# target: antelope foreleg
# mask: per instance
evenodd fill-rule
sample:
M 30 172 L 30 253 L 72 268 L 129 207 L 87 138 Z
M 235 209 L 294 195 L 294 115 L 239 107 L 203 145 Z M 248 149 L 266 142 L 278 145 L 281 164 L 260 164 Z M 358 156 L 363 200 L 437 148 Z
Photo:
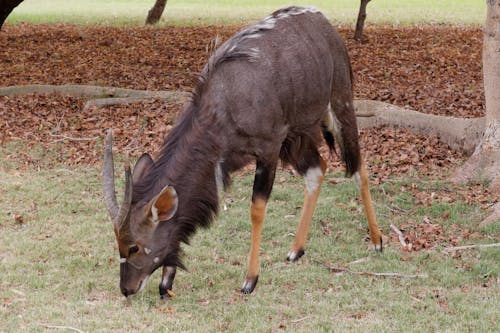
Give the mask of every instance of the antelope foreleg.
M 365 215 L 367 219 L 368 223 L 370 238 L 377 251 L 381 252 L 383 248 L 382 238 L 382 234 L 379 228 L 376 220 L 374 208 L 372 202 L 369 186 L 368 176 L 365 164 L 363 160 L 361 160 L 361 165 L 359 175 L 359 179 L 356 180 L 357 184 L 360 188 L 361 197 L 364 208 Z
M 244 283 L 241 289 L 242 293 L 248 294 L 252 292 L 257 284 L 259 273 L 259 257 L 261 237 L 267 202 L 262 199 L 257 199 L 252 202 L 251 209 L 251 216 L 252 230 L 250 254 L 247 275 Z
M 319 156 L 320 165 L 315 167 L 309 168 L 304 176 L 306 184 L 304 199 L 304 203 L 295 236 L 294 242 L 287 256 L 287 261 L 297 261 L 305 252 L 307 237 L 312 219 L 316 206 L 327 165 L 325 161 Z
M 251 209 L 251 216 L 252 230 L 250 254 L 247 275 L 242 287 L 241 292 L 247 294 L 251 293 L 254 289 L 257 283 L 259 274 L 259 256 L 262 230 L 266 209 L 267 201 L 271 192 L 275 176 L 276 168 L 276 162 L 272 163 L 265 163 L 257 160 L 257 165 L 254 182 Z
M 172 292 L 173 282 L 175 277 L 176 271 L 176 267 L 174 266 L 163 266 L 162 278 L 161 282 L 159 286 L 160 297 L 163 299 L 172 296 Z

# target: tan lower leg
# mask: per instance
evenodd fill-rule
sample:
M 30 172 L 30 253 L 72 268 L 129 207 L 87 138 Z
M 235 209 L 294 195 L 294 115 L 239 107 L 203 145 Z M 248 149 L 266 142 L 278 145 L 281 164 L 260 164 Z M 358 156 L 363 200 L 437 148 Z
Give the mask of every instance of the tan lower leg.
M 375 212 L 372 203 L 371 195 L 369 189 L 369 185 L 367 172 L 365 164 L 363 160 L 361 162 L 360 174 L 360 178 L 361 182 L 360 187 L 361 196 L 364 207 L 365 215 L 367 219 L 369 228 L 370 237 L 372 242 L 375 246 L 376 250 L 381 251 L 382 249 L 382 234 L 380 230 L 376 221 Z
M 262 199 L 257 199 L 252 203 L 251 208 L 252 234 L 249 263 L 247 276 L 247 280 L 250 279 L 254 279 L 258 276 L 259 272 L 259 256 L 261 237 L 262 230 L 266 207 L 266 201 Z
M 316 185 L 314 189 L 307 184 L 304 197 L 304 203 L 295 236 L 294 242 L 288 255 L 288 260 L 292 261 L 298 259 L 303 253 L 305 249 L 308 234 L 320 191 L 326 169 L 326 162 L 321 158 L 320 163 L 319 172 L 313 176 L 317 179 L 308 180 L 306 177 L 306 182 L 310 181 Z

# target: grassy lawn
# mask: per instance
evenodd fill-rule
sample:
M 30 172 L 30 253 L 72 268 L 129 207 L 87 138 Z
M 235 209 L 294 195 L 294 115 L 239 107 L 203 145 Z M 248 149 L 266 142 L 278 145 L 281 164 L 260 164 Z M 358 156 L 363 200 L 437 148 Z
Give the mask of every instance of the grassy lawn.
M 194 0 L 170 0 L 167 4 L 163 22 L 167 24 L 182 25 L 233 24 L 239 24 L 260 19 L 280 7 L 292 4 L 307 6 L 314 6 L 320 9 L 335 23 L 354 24 L 359 6 L 359 1 L 347 0 L 338 0 L 334 1 L 326 0 L 309 1 L 261 0 L 220 0 L 216 1 Z M 95 0 L 25 0 L 9 17 L 8 22 L 49 22 L 117 24 L 143 24 L 147 13 L 154 1 L 136 0 L 113 0 L 109 1 Z M 376 23 L 389 23 L 404 24 L 427 23 L 483 24 L 486 13 L 485 1 L 473 0 L 443 0 L 439 1 L 425 0 L 376 0 L 369 3 L 367 24 Z
M 0 303 L 0 332 L 45 332 L 52 326 L 69 326 L 87 332 L 101 331 L 138 332 L 181 331 L 193 332 L 346 331 L 406 331 L 493 332 L 500 326 L 500 251 L 496 248 L 466 251 L 456 254 L 442 254 L 442 245 L 421 252 L 403 253 L 397 241 L 388 242 L 382 255 L 372 252 L 366 241 L 366 227 L 360 204 L 355 200 L 357 191 L 352 182 L 324 185 L 309 237 L 307 253 L 297 264 L 287 264 L 284 259 L 293 238 L 302 198 L 302 180 L 282 170 L 278 175 L 265 225 L 261 255 L 262 270 L 259 283 L 253 295 L 243 296 L 238 292 L 245 274 L 250 234 L 248 210 L 252 179 L 251 173 L 236 176 L 233 188 L 223 199 L 227 207 L 209 230 L 200 230 L 185 249 L 185 261 L 190 271 L 178 273 L 174 287 L 177 297 L 162 302 L 158 295 L 159 273 L 155 273 L 143 292 L 127 300 L 121 296 L 118 287 L 118 256 L 111 225 L 106 215 L 100 192 L 100 177 L 98 168 L 70 168 L 63 165 L 50 170 L 19 169 L 20 165 L 6 159 L 9 149 L 1 148 L 0 153 Z M 442 224 L 444 232 L 453 231 L 456 226 L 465 226 L 483 235 L 475 243 L 494 242 L 500 233 L 499 224 L 478 230 L 479 208 L 461 201 L 434 204 L 427 209 L 419 208 L 406 215 L 396 212 L 387 205 L 388 197 L 401 209 L 410 209 L 417 204 L 407 189 L 412 188 L 431 192 L 437 184 L 409 180 L 392 182 L 374 187 L 373 192 L 380 224 L 385 234 L 390 235 L 389 223 L 399 225 L 408 221 L 423 221 L 426 216 L 434 223 Z M 323 264 L 343 266 L 355 271 L 424 274 L 423 278 L 379 278 L 330 272 Z M 441 218 L 446 210 L 450 213 L 447 219 Z

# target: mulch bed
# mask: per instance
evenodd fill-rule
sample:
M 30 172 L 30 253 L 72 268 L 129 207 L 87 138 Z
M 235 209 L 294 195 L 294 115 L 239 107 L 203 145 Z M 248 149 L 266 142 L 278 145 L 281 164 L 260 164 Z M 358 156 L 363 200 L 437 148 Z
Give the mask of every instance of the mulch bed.
M 225 40 L 241 27 L 210 26 L 206 27 L 96 27 L 61 25 L 7 25 L 0 33 L 0 72 L 2 76 L 1 86 L 28 84 L 89 84 L 149 90 L 191 90 L 207 58 L 207 45 L 218 34 Z M 352 40 L 353 30 L 340 26 L 338 30 L 345 40 L 350 53 L 355 79 L 355 98 L 379 100 L 429 113 L 462 117 L 478 117 L 484 115 L 484 95 L 482 81 L 482 29 L 450 26 L 421 26 L 411 27 L 378 26 L 367 28 L 365 33 L 367 40 L 361 44 Z
M 191 90 L 207 58 L 207 45 L 218 33 L 224 40 L 240 28 L 219 26 L 199 27 L 95 27 L 64 25 L 21 25 L 6 25 L 0 36 L 0 71 L 2 75 L 2 86 L 33 84 L 83 84 L 154 90 Z M 374 99 L 408 107 L 422 112 L 459 117 L 478 117 L 484 115 L 484 95 L 482 85 L 481 62 L 482 33 L 480 29 L 450 26 L 421 26 L 411 27 L 377 26 L 366 29 L 364 43 L 355 42 L 351 37 L 354 31 L 346 27 L 338 27 L 349 49 L 355 77 L 355 98 Z M 126 148 L 133 155 L 156 150 L 181 109 L 181 105 L 169 105 L 157 100 L 82 111 L 83 99 L 46 95 L 31 95 L 22 97 L 0 97 L 0 143 L 16 140 L 65 150 L 55 161 L 69 163 L 97 163 L 100 157 L 95 148 L 95 140 L 73 140 L 69 139 L 102 137 L 105 128 L 114 127 L 118 148 Z M 361 131 L 361 141 L 374 176 L 378 179 L 415 172 L 437 176 L 463 162 L 465 156 L 449 149 L 435 138 L 417 136 L 406 130 L 379 129 Z
M 0 33 L 0 86 L 35 84 L 83 84 L 151 90 L 174 90 L 191 91 L 207 58 L 207 45 L 218 33 L 224 40 L 242 27 L 95 27 L 64 25 L 21 25 L 6 25 Z M 362 44 L 352 40 L 353 30 L 347 27 L 337 28 L 345 40 L 350 53 L 355 79 L 355 97 L 361 99 L 374 99 L 410 108 L 421 112 L 458 117 L 480 117 L 484 115 L 484 96 L 481 67 L 482 32 L 480 28 L 429 25 L 408 27 L 382 26 L 368 27 L 365 32 L 366 39 Z M 41 146 L 54 165 L 61 162 L 69 165 L 101 163 L 102 139 L 107 128 L 113 128 L 117 150 L 139 156 L 143 151 L 156 152 L 174 123 L 183 105 L 166 103 L 160 100 L 150 100 L 130 104 L 83 110 L 85 99 L 56 95 L 33 94 L 26 96 L 0 97 L 0 144 L 4 145 L 14 142 L 21 142 L 25 148 L 7 157 L 30 166 L 48 162 L 40 155 L 30 151 Z M 375 182 L 382 182 L 392 177 L 418 176 L 430 179 L 444 179 L 467 158 L 443 144 L 436 138 L 415 135 L 408 130 L 372 129 L 360 131 L 361 144 Z M 464 199 L 487 206 L 490 194 L 480 185 L 466 193 L 456 194 L 449 200 Z M 435 235 L 443 232 L 434 224 L 429 224 L 416 231 L 418 235 L 426 234 Z M 427 248 L 436 242 L 425 243 L 430 237 L 420 238 L 408 234 L 416 248 Z M 423 200 L 418 206 L 428 205 L 429 193 L 413 189 L 415 198 Z M 343 169 L 336 155 L 329 158 L 329 168 L 338 172 Z M 408 229 L 417 228 L 415 224 L 403 227 Z M 455 239 L 448 238 L 447 243 L 455 244 Z M 446 197 L 448 192 L 440 192 L 439 197 Z

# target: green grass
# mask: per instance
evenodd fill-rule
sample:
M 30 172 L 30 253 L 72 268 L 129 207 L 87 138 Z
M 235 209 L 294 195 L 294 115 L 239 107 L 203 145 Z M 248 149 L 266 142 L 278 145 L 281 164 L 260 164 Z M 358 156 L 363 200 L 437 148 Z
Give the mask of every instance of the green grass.
M 170 0 L 167 4 L 163 22 L 167 24 L 183 25 L 230 24 L 239 24 L 260 19 L 278 8 L 288 5 L 294 4 L 306 6 L 314 6 L 320 9 L 335 23 L 351 24 L 355 23 L 360 1 L 346 0 L 289 1 L 283 0 L 220 0 L 216 1 L 196 0 Z M 125 24 L 144 24 L 147 13 L 154 1 L 134 0 L 113 0 L 109 1 L 97 0 L 26 0 L 17 8 L 8 19 L 9 23 L 24 22 L 60 22 L 84 24 L 93 23 L 118 25 Z M 367 11 L 368 15 L 367 24 L 378 23 L 406 24 L 425 23 L 443 23 L 480 25 L 484 22 L 486 11 L 485 1 L 473 0 L 442 0 L 438 1 L 428 0 L 376 0 L 369 3 Z
M 307 253 L 298 263 L 288 264 L 284 259 L 293 238 L 302 199 L 302 180 L 280 170 L 269 206 L 263 236 L 260 281 L 253 296 L 241 296 L 239 290 L 245 274 L 250 234 L 248 211 L 252 180 L 251 173 L 236 176 L 233 189 L 222 198 L 227 206 L 209 230 L 199 230 L 186 250 L 185 260 L 190 272 L 178 272 L 174 287 L 177 297 L 162 302 L 158 295 L 159 272 L 154 274 L 144 291 L 128 300 L 122 297 L 118 288 L 118 256 L 111 224 L 108 220 L 100 193 L 99 169 L 86 167 L 71 168 L 63 165 L 47 170 L 40 163 L 41 171 L 20 168 L 15 162 L 5 163 L 7 153 L 2 149 L 0 155 L 0 332 L 46 332 L 49 326 L 68 326 L 88 332 L 144 332 L 175 331 L 198 332 L 267 332 L 271 331 L 308 332 L 352 331 L 365 332 L 411 331 L 490 332 L 497 330 L 500 324 L 500 251 L 496 248 L 467 251 L 456 257 L 444 254 L 438 248 L 413 254 L 402 252 L 397 243 L 388 243 L 382 255 L 372 252 L 365 240 L 366 227 L 361 208 L 356 201 L 357 191 L 351 182 L 324 185 L 309 237 Z M 400 224 L 409 220 L 422 221 L 425 215 L 436 221 L 447 210 L 451 212 L 448 219 L 440 221 L 447 229 L 456 224 L 476 229 L 480 219 L 479 208 L 460 201 L 437 205 L 428 209 L 418 209 L 408 214 L 394 214 L 386 204 L 388 196 L 403 210 L 416 204 L 402 189 L 411 183 L 396 181 L 372 188 L 379 222 L 385 234 L 389 234 L 389 223 Z M 333 274 L 321 265 L 327 262 L 360 271 L 428 274 L 426 279 L 389 279 L 343 274 Z M 488 235 L 476 242 L 493 242 L 500 234 L 500 226 L 493 225 L 479 231 Z M 411 181 L 421 191 L 430 188 L 433 184 Z M 16 223 L 15 215 L 23 216 L 23 223 Z

